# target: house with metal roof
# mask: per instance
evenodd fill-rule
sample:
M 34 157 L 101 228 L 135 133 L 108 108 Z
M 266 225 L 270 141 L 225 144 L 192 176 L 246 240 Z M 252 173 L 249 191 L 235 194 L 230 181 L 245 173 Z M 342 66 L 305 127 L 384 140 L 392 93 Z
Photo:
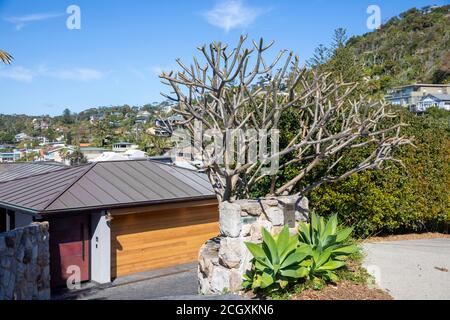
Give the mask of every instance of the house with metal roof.
M 49 221 L 52 286 L 64 285 L 71 273 L 67 273 L 69 267 L 74 265 L 79 268 L 82 281 L 92 280 L 101 283 L 106 283 L 117 277 L 146 270 L 164 267 L 196 260 L 200 246 L 208 239 L 218 234 L 218 209 L 216 197 L 206 175 L 195 171 L 177 167 L 156 161 L 147 160 L 102 162 L 72 167 L 62 167 L 58 170 L 36 174 L 11 180 L 0 182 L 0 215 L 3 219 L 1 226 L 14 221 L 16 215 L 25 215 L 36 221 Z
M 423 97 L 415 107 L 414 110 L 416 112 L 425 112 L 428 108 L 432 107 L 436 107 L 450 111 L 450 94 L 427 94 L 427 95 Z
M 450 84 L 426 84 L 417 83 L 396 87 L 390 89 L 385 97 L 386 100 L 392 104 L 401 106 L 406 107 L 410 110 L 414 112 L 418 108 L 420 103 L 422 99 L 428 95 L 446 95 L 450 94 Z

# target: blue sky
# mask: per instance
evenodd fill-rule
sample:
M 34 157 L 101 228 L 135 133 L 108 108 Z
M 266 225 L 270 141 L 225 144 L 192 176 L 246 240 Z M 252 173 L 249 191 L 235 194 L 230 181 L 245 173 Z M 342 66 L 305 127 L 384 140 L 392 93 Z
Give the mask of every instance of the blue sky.
M 340 0 L 311 0 L 307 1 L 291 0 L 219 0 L 215 1 L 197 0 L 174 0 L 170 1 L 144 0 L 0 0 L 0 47 L 13 55 L 15 59 L 11 66 L 0 66 L 0 113 L 17 113 L 58 115 L 67 107 L 76 113 L 91 107 L 126 104 L 137 105 L 163 100 L 159 91 L 167 91 L 166 87 L 160 84 L 158 73 L 162 70 L 176 69 L 175 59 L 179 57 L 188 62 L 197 54 L 196 46 L 216 40 L 235 45 L 240 34 L 247 34 L 252 39 L 263 38 L 276 41 L 271 53 L 284 48 L 291 49 L 304 60 L 310 58 L 318 44 L 329 44 L 334 28 L 345 27 L 349 35 L 368 33 L 366 22 L 368 15 L 365 9 L 374 3 L 380 7 L 383 21 L 412 7 L 422 7 L 429 4 L 445 5 L 448 0 Z M 81 12 L 81 29 L 70 30 L 65 26 L 69 15 L 65 12 L 70 5 L 77 5 Z

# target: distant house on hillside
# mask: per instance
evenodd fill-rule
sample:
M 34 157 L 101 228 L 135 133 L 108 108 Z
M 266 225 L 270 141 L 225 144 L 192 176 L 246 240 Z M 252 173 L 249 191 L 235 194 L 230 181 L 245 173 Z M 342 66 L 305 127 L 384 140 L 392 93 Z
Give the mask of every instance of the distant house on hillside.
M 139 111 L 136 117 L 135 123 L 147 123 L 151 116 L 150 112 L 143 110 L 145 111 Z
M 56 147 L 46 151 L 44 154 L 43 159 L 45 161 L 52 161 L 57 163 L 61 163 L 66 165 L 70 165 L 70 160 L 66 157 L 71 154 L 75 151 L 75 148 L 68 146 L 59 146 L 61 147 Z
M 113 144 L 112 149 L 113 152 L 125 152 L 131 149 L 137 149 L 138 146 L 133 144 L 129 142 L 118 142 Z
M 450 94 L 428 94 L 422 98 L 413 111 L 418 112 L 423 112 L 427 110 L 428 108 L 433 107 L 438 107 L 442 109 L 449 110 L 450 112 Z
M 80 151 L 86 158 L 89 161 L 94 159 L 101 155 L 102 153 L 108 151 L 107 149 L 94 147 L 80 147 Z
M 140 150 L 131 149 L 123 153 L 110 152 L 110 151 L 102 153 L 102 154 L 94 159 L 88 161 L 91 162 L 96 162 L 115 161 L 136 160 L 142 160 L 147 159 L 146 153 Z
M 17 142 L 21 142 L 26 140 L 30 140 L 32 138 L 25 133 L 20 133 L 15 135 L 15 139 Z
M 392 88 L 386 96 L 386 100 L 395 105 L 406 107 L 413 112 L 421 112 L 420 110 L 423 106 L 418 107 L 422 100 L 429 95 L 438 96 L 444 98 L 450 94 L 450 84 L 413 84 Z M 440 102 L 435 105 L 440 106 Z M 423 102 L 426 104 L 430 101 Z
M 98 114 L 90 116 L 90 123 L 93 124 L 98 123 L 96 122 L 101 121 L 105 119 L 105 117 L 103 113 L 99 114 Z
M 20 151 L 16 150 L 8 152 L 0 152 L 0 163 L 5 163 L 14 162 L 18 161 L 21 157 L 22 155 Z
M 36 118 L 32 120 L 32 122 L 34 130 L 48 130 L 49 126 L 49 122 L 44 119 L 38 119 Z

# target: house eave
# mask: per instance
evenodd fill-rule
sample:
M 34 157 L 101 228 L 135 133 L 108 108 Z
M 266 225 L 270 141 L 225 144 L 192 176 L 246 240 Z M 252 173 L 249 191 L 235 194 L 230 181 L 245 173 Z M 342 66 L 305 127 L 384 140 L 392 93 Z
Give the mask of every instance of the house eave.
M 74 208 L 49 210 L 43 210 L 38 213 L 43 217 L 51 216 L 68 213 L 82 213 L 113 209 L 130 208 L 148 206 L 152 205 L 167 204 L 191 201 L 213 200 L 217 199 L 215 195 L 209 195 L 205 196 L 168 199 L 127 203 L 113 204 L 95 206 Z

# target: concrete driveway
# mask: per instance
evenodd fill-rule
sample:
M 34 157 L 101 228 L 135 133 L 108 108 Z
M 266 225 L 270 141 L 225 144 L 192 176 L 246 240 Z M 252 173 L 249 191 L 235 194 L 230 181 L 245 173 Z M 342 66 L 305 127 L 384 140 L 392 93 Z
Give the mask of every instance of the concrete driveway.
M 364 265 L 370 273 L 374 275 L 378 285 L 382 288 L 388 290 L 391 295 L 396 299 L 450 299 L 450 239 L 435 239 L 392 241 L 387 242 L 369 243 L 364 244 L 366 256 Z
M 169 299 L 174 300 L 198 300 L 202 299 L 211 300 L 239 300 L 244 298 L 234 295 L 222 295 L 206 296 L 197 294 L 198 283 L 197 282 L 197 262 L 179 265 L 173 267 L 149 271 L 122 277 L 115 279 L 111 284 L 99 285 L 92 283 L 83 284 L 81 289 L 74 291 L 65 291 L 61 294 L 54 294 L 52 299 L 59 300 L 65 299 L 76 300 L 148 300 L 152 299 L 163 300 Z

